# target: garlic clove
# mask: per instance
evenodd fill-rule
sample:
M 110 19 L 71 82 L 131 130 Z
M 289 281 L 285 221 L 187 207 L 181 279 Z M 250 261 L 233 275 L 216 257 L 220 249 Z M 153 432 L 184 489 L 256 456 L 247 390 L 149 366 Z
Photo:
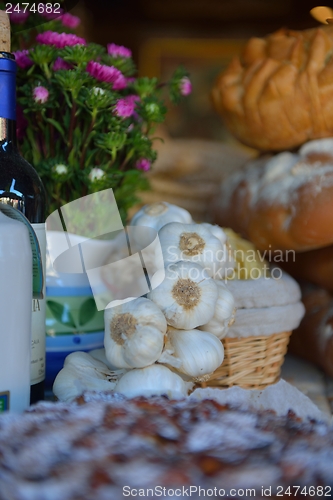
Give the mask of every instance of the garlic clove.
M 221 339 L 225 337 L 227 333 L 228 326 L 233 320 L 235 313 L 235 302 L 234 298 L 232 294 L 227 287 L 222 281 L 216 280 L 215 282 L 218 288 L 218 298 L 216 303 L 214 315 L 210 321 L 205 324 L 198 327 L 201 330 L 209 332 Z
M 104 313 L 105 325 L 105 333 L 104 337 L 105 353 L 107 359 L 110 364 L 119 368 L 141 368 L 149 365 L 155 362 L 162 352 L 167 325 L 166 320 L 162 312 L 155 303 L 148 299 L 141 297 L 111 308 L 106 308 Z
M 176 367 L 177 370 L 191 377 L 199 379 L 206 375 L 213 373 L 222 363 L 224 358 L 224 349 L 220 340 L 214 335 L 208 332 L 195 329 L 191 330 L 179 330 L 169 327 L 167 333 L 168 342 L 172 347 L 173 351 L 173 355 L 176 359 L 181 361 L 181 366 Z M 171 361 L 170 365 L 175 366 Z M 163 358 L 163 353 L 159 361 Z M 169 347 L 169 352 L 172 350 Z
M 106 357 L 105 350 L 105 348 L 101 348 L 99 349 L 95 349 L 88 352 L 88 354 L 94 358 L 95 359 L 102 362 L 103 363 L 111 370 L 116 370 L 120 369 L 114 366 L 115 365 L 110 364 Z
M 129 370 L 126 374 L 121 377 L 115 388 L 115 392 L 118 392 L 130 398 L 141 396 L 145 396 L 145 397 L 166 395 L 171 399 L 182 399 L 187 397 L 189 390 L 193 388 L 193 383 L 184 381 L 181 377 L 164 366 L 160 364 L 154 364 L 144 368 Z
M 227 236 L 223 229 L 220 226 L 211 224 L 209 223 L 201 223 L 201 227 L 202 226 L 208 229 L 221 243 L 223 246 L 227 241 Z
M 208 228 L 201 224 L 184 224 L 176 222 L 167 224 L 160 229 L 159 233 L 159 237 L 165 264 L 174 263 L 181 260 L 188 261 L 201 265 L 210 277 L 223 277 L 226 264 L 227 253 L 220 240 L 214 236 Z
M 217 286 L 200 265 L 191 262 L 181 261 L 174 264 L 168 265 L 165 271 L 165 277 L 164 281 L 147 295 L 149 299 L 153 301 L 164 314 L 168 324 L 176 328 L 183 329 L 191 329 L 208 322 L 214 315 L 218 294 Z
M 124 374 L 124 370 L 113 371 L 109 369 L 105 364 L 86 353 L 82 352 L 76 352 L 70 354 L 65 360 L 64 367 L 58 374 L 53 385 L 53 391 L 55 395 L 60 401 L 69 402 L 73 400 L 87 390 L 104 391 L 108 391 L 113 390 L 120 377 Z

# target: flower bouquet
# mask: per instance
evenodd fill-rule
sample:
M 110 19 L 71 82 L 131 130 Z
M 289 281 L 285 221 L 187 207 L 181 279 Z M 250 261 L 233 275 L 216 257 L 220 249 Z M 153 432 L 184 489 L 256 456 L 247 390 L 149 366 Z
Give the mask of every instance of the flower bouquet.
M 137 77 L 131 51 L 125 47 L 110 43 L 107 48 L 91 43 L 73 33 L 81 20 L 69 13 L 55 14 L 46 3 L 45 10 L 41 8 L 32 16 L 30 12 L 23 12 L 23 7 L 14 8 L 11 17 L 13 39 L 12 43 L 18 67 L 17 87 L 18 113 L 18 140 L 21 153 L 37 170 L 44 183 L 48 196 L 50 213 L 65 204 L 88 194 L 108 188 L 113 189 L 120 213 L 124 223 L 128 209 L 138 201 L 137 192 L 148 187 L 144 172 L 149 170 L 156 157 L 153 145 L 155 127 L 164 120 L 167 109 L 164 93 L 166 89 L 171 103 L 177 103 L 181 97 L 190 93 L 191 84 L 185 69 L 178 68 L 169 82 L 161 83 L 155 78 Z

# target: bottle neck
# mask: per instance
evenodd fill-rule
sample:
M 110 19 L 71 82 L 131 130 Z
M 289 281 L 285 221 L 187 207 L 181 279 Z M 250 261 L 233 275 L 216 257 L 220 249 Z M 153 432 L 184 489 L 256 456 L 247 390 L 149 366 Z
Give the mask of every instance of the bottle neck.
M 12 120 L 5 118 L 0 118 L 0 148 L 5 151 L 9 150 L 17 149 L 16 126 L 16 120 Z
M 16 71 L 17 67 L 13 55 L 8 53 L 0 52 L 0 87 L 1 91 L 0 98 L 0 146 L 3 150 L 16 148 Z

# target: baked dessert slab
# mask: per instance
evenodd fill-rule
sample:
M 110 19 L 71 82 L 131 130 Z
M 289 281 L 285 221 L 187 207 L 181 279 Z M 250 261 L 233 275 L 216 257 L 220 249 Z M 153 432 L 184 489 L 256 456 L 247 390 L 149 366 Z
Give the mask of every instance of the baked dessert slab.
M 43 402 L 21 416 L 3 415 L 0 420 L 0 499 L 5 500 L 117 500 L 124 497 L 124 491 L 152 488 L 150 496 L 157 499 L 156 487 L 171 489 L 193 487 L 192 498 L 199 498 L 198 488 L 224 489 L 227 495 L 232 488 L 253 488 L 258 499 L 262 497 L 262 487 L 271 488 L 274 494 L 280 493 L 281 498 L 289 498 L 287 488 L 298 484 L 306 493 L 311 485 L 319 493 L 331 492 L 333 478 L 333 430 L 323 422 L 311 420 L 303 421 L 290 411 L 285 417 L 277 416 L 271 411 L 245 411 L 209 400 L 199 401 L 170 401 L 162 397 L 146 399 L 140 398 L 130 400 L 113 393 L 87 393 L 72 404 Z

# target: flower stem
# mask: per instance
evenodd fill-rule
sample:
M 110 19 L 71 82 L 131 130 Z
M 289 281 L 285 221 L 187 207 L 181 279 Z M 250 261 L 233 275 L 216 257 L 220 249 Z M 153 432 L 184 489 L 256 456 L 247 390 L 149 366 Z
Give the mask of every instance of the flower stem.
M 93 130 L 95 124 L 96 118 L 97 117 L 93 116 L 89 127 L 87 131 L 86 136 L 84 140 L 83 145 L 80 162 L 80 169 L 83 169 L 85 161 L 87 149 L 89 144 L 90 139 L 90 135 Z
M 68 154 L 70 153 L 73 147 L 73 135 L 75 123 L 76 108 L 77 109 L 75 101 L 72 104 L 72 108 L 71 113 L 69 131 L 69 141 L 68 146 L 69 144 L 68 150 Z

